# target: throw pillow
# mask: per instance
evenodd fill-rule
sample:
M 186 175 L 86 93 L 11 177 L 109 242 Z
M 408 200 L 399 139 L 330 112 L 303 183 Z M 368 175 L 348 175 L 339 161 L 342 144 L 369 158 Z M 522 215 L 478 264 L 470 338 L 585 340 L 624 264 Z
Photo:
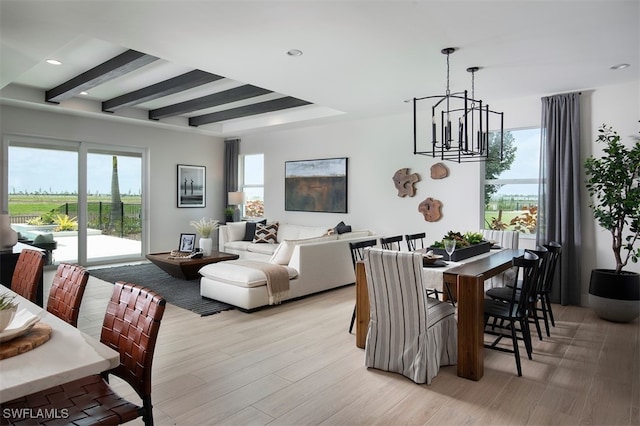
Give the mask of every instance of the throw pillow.
M 266 219 L 263 219 L 263 220 L 255 222 L 250 221 L 246 223 L 245 235 L 244 236 L 243 241 L 253 241 L 253 240 L 255 236 L 256 226 L 259 222 L 261 224 L 265 224 L 267 223 Z
M 264 243 L 275 244 L 277 241 L 278 222 L 274 223 L 266 224 L 256 224 L 256 229 L 254 238 L 252 243 Z
M 334 229 L 337 234 L 341 234 L 345 233 L 350 232 L 352 231 L 352 227 L 350 225 L 346 225 L 342 220 Z
M 241 241 L 243 238 L 246 231 L 246 222 L 230 222 L 226 224 L 228 232 L 227 233 L 228 237 L 228 241 Z

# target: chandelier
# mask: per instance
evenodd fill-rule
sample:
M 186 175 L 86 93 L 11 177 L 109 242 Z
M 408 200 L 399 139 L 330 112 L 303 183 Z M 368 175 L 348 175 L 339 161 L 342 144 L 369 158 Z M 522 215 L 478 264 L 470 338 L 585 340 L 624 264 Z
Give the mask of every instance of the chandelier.
M 499 155 L 499 161 L 503 160 L 503 139 L 504 113 L 490 110 L 488 104 L 484 104 L 482 100 L 475 99 L 475 73 L 481 68 L 477 67 L 466 68 L 472 75 L 471 97 L 466 89 L 462 92 L 450 93 L 450 69 L 449 58 L 456 48 L 445 48 L 440 51 L 446 55 L 447 72 L 446 77 L 446 91 L 444 95 L 437 95 L 418 98 L 413 98 L 413 113 L 414 155 L 425 155 L 440 159 L 460 162 L 485 161 L 489 159 L 490 151 L 489 131 L 490 127 L 490 118 L 499 119 L 499 129 L 494 136 L 499 143 L 499 153 L 491 155 Z M 418 102 L 428 101 L 431 105 L 431 117 L 423 126 L 419 126 L 418 117 Z M 418 151 L 418 140 L 428 139 L 429 132 L 431 137 L 431 150 Z M 426 138 L 419 135 L 420 130 L 427 134 Z

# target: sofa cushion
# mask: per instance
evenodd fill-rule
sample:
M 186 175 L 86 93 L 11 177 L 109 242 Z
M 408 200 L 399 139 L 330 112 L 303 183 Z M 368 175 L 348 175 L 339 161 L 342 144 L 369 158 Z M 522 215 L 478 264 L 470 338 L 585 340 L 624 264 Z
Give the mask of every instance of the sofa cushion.
M 198 271 L 202 276 L 213 280 L 227 283 L 243 287 L 256 287 L 266 285 L 266 275 L 261 270 L 235 264 L 233 260 L 206 265 Z M 293 268 L 285 266 L 290 280 L 294 279 L 298 276 L 298 272 Z
M 227 222 L 228 240 L 231 241 L 239 241 L 243 240 L 246 230 L 246 222 Z
M 255 236 L 256 226 L 259 222 L 261 224 L 265 224 L 267 223 L 266 219 L 264 219 L 260 221 L 247 221 L 246 224 L 245 234 L 243 240 L 244 241 L 248 241 L 252 242 Z
M 262 224 L 257 224 L 254 238 L 252 243 L 262 243 L 275 244 L 277 241 L 278 223 Z
M 269 255 L 273 255 L 276 250 L 277 250 L 278 246 L 277 244 L 254 243 L 251 243 L 246 246 L 246 251 L 256 253 L 264 254 Z
M 244 251 L 248 251 L 248 247 L 253 243 L 249 242 L 240 240 L 241 241 L 231 241 L 226 243 L 224 248 L 221 248 L 221 250 L 231 250 Z
M 285 240 L 280 243 L 274 253 L 269 262 L 273 264 L 288 265 L 296 245 L 308 243 L 312 243 L 316 242 L 336 240 L 338 236 L 329 235 L 325 236 L 296 240 Z
M 280 242 L 286 240 L 295 240 L 319 237 L 327 234 L 328 229 L 325 227 L 316 227 L 299 225 L 289 224 L 280 224 L 278 231 L 278 241 Z

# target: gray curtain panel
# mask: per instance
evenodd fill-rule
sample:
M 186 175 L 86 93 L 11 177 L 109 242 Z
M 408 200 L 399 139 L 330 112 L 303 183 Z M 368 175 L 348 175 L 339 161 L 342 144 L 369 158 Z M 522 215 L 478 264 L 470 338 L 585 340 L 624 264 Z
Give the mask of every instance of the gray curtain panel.
M 223 206 L 228 206 L 228 192 L 234 192 L 238 191 L 238 162 L 240 139 L 233 139 L 231 140 L 225 140 L 225 152 L 224 175 L 224 181 Z
M 556 241 L 562 245 L 562 252 L 551 297 L 553 303 L 580 305 L 581 271 L 580 265 L 581 241 L 580 206 L 581 171 L 580 148 L 580 93 L 575 93 L 542 97 L 541 153 L 537 245 L 546 244 L 551 241 Z

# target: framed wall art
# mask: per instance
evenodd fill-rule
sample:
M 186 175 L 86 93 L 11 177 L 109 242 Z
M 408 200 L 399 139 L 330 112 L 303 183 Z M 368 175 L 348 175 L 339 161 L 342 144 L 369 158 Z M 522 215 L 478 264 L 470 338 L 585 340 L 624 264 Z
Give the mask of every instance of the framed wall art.
M 206 172 L 205 166 L 177 165 L 177 205 L 179 208 L 184 207 L 205 207 L 205 192 L 206 188 L 205 184 Z
M 347 191 L 348 163 L 347 158 L 331 158 L 314 160 L 292 161 L 285 162 L 285 211 L 325 212 L 336 213 L 347 213 Z

